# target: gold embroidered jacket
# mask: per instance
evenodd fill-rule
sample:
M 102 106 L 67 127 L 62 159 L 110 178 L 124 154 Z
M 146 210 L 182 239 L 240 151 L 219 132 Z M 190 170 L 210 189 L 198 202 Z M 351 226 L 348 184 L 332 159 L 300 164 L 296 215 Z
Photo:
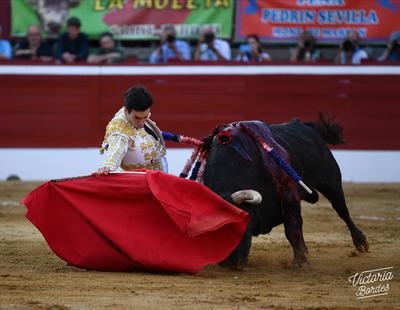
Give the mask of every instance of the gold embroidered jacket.
M 153 121 L 147 119 L 145 123 L 157 136 L 158 141 L 151 135 L 146 132 L 144 128 L 138 129 L 134 128 L 128 121 L 124 113 L 124 108 L 121 108 L 107 126 L 103 143 L 100 151 L 102 154 L 105 150 L 105 158 L 102 166 L 115 170 L 120 167 L 125 170 L 129 170 L 141 168 L 146 169 L 167 170 L 165 157 L 166 153 L 165 144 L 161 132 Z

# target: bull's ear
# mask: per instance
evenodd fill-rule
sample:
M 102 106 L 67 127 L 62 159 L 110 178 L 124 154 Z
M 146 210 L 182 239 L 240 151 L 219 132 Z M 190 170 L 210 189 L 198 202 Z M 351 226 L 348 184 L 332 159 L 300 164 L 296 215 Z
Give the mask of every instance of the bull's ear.
M 253 161 L 251 157 L 248 153 L 243 145 L 240 140 L 241 139 L 234 139 L 234 134 L 233 134 L 231 129 L 228 128 L 220 131 L 217 136 L 217 140 L 219 144 L 225 145 L 226 147 L 230 147 L 234 149 L 242 158 L 248 161 Z

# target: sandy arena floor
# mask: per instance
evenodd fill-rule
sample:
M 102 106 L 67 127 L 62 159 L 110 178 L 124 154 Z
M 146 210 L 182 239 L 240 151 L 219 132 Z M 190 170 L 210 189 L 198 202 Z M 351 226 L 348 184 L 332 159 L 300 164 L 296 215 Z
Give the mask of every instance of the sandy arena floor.
M 353 246 L 347 228 L 324 198 L 316 205 L 303 204 L 304 233 L 309 252 L 311 267 L 309 271 L 292 268 L 292 251 L 284 235 L 282 226 L 275 229 L 271 234 L 254 238 L 249 267 L 245 272 L 232 271 L 211 265 L 196 276 L 180 275 L 162 275 L 143 273 L 110 273 L 81 270 L 68 266 L 50 251 L 41 235 L 24 216 L 25 208 L 17 203 L 21 198 L 39 184 L 27 182 L 0 182 L 0 309 L 85 309 L 89 308 L 128 309 L 289 309 L 359 309 L 400 309 L 400 185 L 367 185 L 345 184 L 349 208 L 354 220 L 367 236 L 370 244 L 370 253 L 360 255 Z M 353 286 L 347 279 L 356 272 L 389 267 L 395 278 L 384 282 L 376 282 L 366 286 L 389 285 L 389 294 L 370 298 L 357 299 L 356 292 L 359 286 Z

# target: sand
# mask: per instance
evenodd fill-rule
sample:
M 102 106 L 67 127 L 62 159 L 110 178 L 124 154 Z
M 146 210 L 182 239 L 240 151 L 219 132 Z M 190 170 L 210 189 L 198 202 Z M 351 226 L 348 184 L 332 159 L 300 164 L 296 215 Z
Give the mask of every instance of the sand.
M 292 267 L 292 250 L 284 235 L 283 226 L 277 227 L 270 234 L 254 238 L 248 269 L 244 271 L 234 271 L 217 266 L 209 266 L 197 275 L 167 275 L 144 273 L 122 273 L 87 271 L 68 266 L 51 252 L 40 233 L 24 216 L 26 209 L 17 202 L 40 183 L 28 182 L 0 182 L 0 309 L 205 309 L 400 309 L 400 184 L 344 184 L 349 209 L 354 221 L 366 234 L 370 244 L 370 253 L 359 254 L 353 246 L 349 233 L 345 225 L 324 198 L 314 206 L 303 202 L 304 235 L 309 251 L 310 271 Z M 372 283 L 365 286 L 389 285 L 388 295 L 357 299 L 356 293 L 360 286 L 353 286 L 348 278 L 357 272 L 388 267 L 395 267 L 389 270 L 394 277 L 390 280 Z

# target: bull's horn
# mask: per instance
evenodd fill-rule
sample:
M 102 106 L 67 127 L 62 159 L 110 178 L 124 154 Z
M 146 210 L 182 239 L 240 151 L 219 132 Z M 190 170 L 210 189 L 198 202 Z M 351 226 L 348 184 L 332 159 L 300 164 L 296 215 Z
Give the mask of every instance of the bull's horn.
M 245 202 L 250 204 L 257 205 L 261 203 L 262 199 L 262 197 L 260 193 L 254 190 L 241 190 L 232 194 L 231 197 L 235 203 L 240 204 L 244 203 Z

